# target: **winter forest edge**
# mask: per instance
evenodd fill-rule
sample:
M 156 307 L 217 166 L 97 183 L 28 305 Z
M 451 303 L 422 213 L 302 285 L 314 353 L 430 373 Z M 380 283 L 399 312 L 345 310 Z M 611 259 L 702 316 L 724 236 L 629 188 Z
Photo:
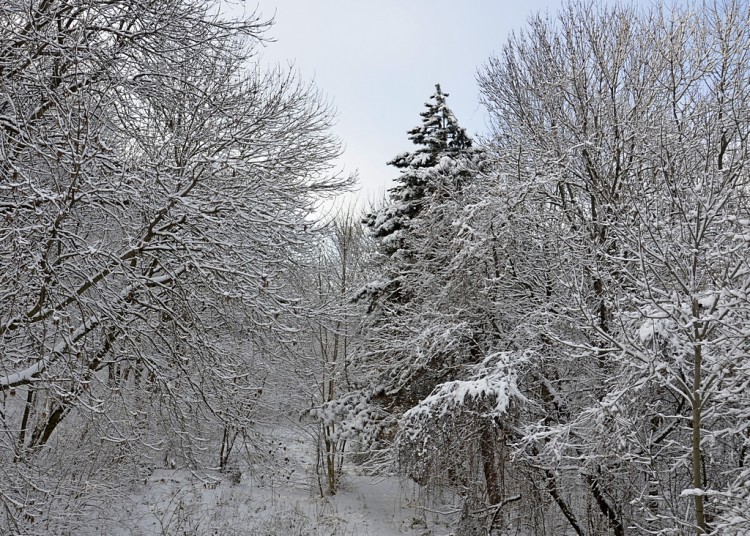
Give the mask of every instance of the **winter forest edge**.
M 0 535 L 166 534 L 207 535 L 615 535 L 749 535 L 750 527 L 750 174 L 745 167 L 750 133 L 750 2 L 729 0 L 670 7 L 571 1 L 549 16 L 536 15 L 476 72 L 491 131 L 480 140 L 469 136 L 449 107 L 447 89 L 437 85 L 391 164 L 396 183 L 385 199 L 360 213 L 353 209 L 322 217 L 319 206 L 356 186 L 356 178 L 333 172 L 342 144 L 329 133 L 334 116 L 316 89 L 285 69 L 262 70 L 255 58 L 271 24 L 258 16 L 228 20 L 213 0 L 5 0 L 0 9 Z M 353 497 L 361 510 L 368 488 L 386 489 L 408 504 L 410 518 L 389 512 L 392 526 L 347 522 L 343 504 Z M 377 499 L 366 495 L 375 517 Z

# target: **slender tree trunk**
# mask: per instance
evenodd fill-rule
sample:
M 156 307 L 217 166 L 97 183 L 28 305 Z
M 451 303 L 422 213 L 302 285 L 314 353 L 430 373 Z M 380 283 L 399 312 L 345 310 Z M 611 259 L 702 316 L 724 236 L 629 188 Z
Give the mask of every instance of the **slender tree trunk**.
M 702 346 L 700 342 L 701 338 L 701 327 L 696 320 L 694 327 L 694 333 L 696 341 L 694 345 L 694 363 L 693 392 L 691 397 L 692 409 L 692 465 L 693 487 L 697 490 L 703 490 L 703 480 L 701 471 L 702 465 L 701 438 L 701 411 L 702 399 L 701 395 L 702 371 Z M 697 493 L 693 495 L 696 523 L 696 534 L 699 535 L 708 533 L 704 512 L 704 503 L 702 494 Z M 697 300 L 693 299 L 692 305 L 694 318 L 698 318 L 699 306 Z
M 578 536 L 585 536 L 575 515 L 559 492 L 555 476 L 552 470 L 545 470 L 546 482 L 546 487 L 548 492 L 572 527 Z
M 225 472 L 227 468 L 228 461 L 230 448 L 229 443 L 229 426 L 225 424 L 224 426 L 222 439 L 219 456 L 219 468 L 220 472 Z
M 337 444 L 332 438 L 335 432 L 335 425 L 331 424 L 332 425 L 324 425 L 322 428 L 325 452 L 325 467 L 328 490 L 330 495 L 335 495 L 337 491 L 337 474 L 336 470 L 337 448 Z
M 493 423 L 491 419 L 484 419 L 481 428 L 480 448 L 481 452 L 484 476 L 490 505 L 497 505 L 501 503 L 502 499 L 502 492 L 500 488 L 495 460 L 495 436 Z
M 18 438 L 17 451 L 14 460 L 17 462 L 21 460 L 21 455 L 25 449 L 26 434 L 30 416 L 34 400 L 34 392 L 29 385 L 27 393 L 27 398 L 23 413 L 21 425 Z
M 612 507 L 602 491 L 600 482 L 598 478 L 593 476 L 587 476 L 588 483 L 598 507 L 608 520 L 613 529 L 615 536 L 625 536 L 625 529 L 620 516 L 614 508 Z

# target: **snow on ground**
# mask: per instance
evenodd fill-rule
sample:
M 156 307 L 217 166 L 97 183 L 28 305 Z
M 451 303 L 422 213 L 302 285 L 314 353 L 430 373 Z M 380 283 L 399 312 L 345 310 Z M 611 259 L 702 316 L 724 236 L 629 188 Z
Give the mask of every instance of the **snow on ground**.
M 335 496 L 320 496 L 309 437 L 285 432 L 278 443 L 285 455 L 283 467 L 272 474 L 249 470 L 227 475 L 216 473 L 218 483 L 205 484 L 185 469 L 158 469 L 143 483 L 133 490 L 131 506 L 122 506 L 120 512 L 110 514 L 125 519 L 115 536 L 179 535 L 184 536 L 400 536 L 434 536 L 450 534 L 447 524 L 437 522 L 417 507 L 417 491 L 413 486 L 403 485 L 395 478 L 370 477 L 356 474 L 356 467 L 350 465 Z

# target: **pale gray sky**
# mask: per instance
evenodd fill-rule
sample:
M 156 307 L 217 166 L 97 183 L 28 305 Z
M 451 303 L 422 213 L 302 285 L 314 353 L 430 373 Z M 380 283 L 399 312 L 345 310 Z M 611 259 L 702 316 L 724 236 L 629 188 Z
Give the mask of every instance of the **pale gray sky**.
M 338 122 L 334 130 L 346 147 L 341 163 L 347 171 L 359 170 L 361 189 L 358 196 L 362 201 L 376 197 L 390 185 L 397 172 L 386 164 L 392 157 L 413 147 L 406 136 L 406 131 L 420 122 L 419 114 L 438 82 L 449 95 L 448 104 L 470 134 L 485 131 L 485 114 L 479 103 L 476 72 L 493 52 L 498 52 L 511 31 L 523 28 L 530 13 L 548 10 L 554 14 L 561 0 L 526 0 L 522 2 L 497 0 L 267 0 L 259 0 L 258 10 L 265 17 L 276 16 L 270 35 L 277 41 L 267 46 L 263 59 L 272 63 L 294 63 L 303 79 L 312 80 L 338 110 Z M 245 8 L 252 11 L 254 4 L 248 0 Z

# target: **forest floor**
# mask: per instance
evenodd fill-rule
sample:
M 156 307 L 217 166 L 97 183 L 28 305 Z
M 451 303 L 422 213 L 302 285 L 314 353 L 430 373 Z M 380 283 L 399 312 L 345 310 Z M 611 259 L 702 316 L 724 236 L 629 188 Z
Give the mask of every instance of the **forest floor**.
M 374 477 L 358 474 L 354 465 L 345 468 L 337 494 L 321 496 L 310 439 L 299 434 L 286 434 L 276 443 L 283 463 L 273 472 L 244 471 L 221 475 L 217 485 L 206 485 L 188 471 L 179 469 L 159 469 L 133 491 L 132 500 L 127 512 L 120 512 L 118 516 L 127 520 L 116 536 L 166 535 L 197 536 L 438 536 L 450 534 L 449 526 L 417 507 L 418 497 L 415 488 L 390 477 Z

